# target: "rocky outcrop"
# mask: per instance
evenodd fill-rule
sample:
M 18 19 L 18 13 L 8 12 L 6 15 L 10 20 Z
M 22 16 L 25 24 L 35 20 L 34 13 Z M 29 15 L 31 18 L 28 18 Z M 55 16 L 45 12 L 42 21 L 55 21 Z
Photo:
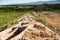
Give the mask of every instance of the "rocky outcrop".
M 37 20 L 33 20 L 35 19 L 31 16 L 25 16 L 21 19 L 20 19 L 18 24 L 12 27 L 8 28 L 5 30 L 1 32 L 0 33 L 0 40 L 57 40 L 56 35 L 56 33 L 41 23 L 36 21 Z

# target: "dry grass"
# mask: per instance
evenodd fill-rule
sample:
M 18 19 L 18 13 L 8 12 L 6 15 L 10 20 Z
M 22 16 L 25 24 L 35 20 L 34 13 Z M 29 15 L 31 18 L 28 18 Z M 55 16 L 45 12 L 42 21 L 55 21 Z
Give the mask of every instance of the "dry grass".
M 60 14 L 56 13 L 52 13 L 54 14 L 45 14 L 44 17 L 49 23 L 55 26 L 60 27 Z
M 42 13 L 41 15 L 43 19 L 44 17 L 44 19 L 48 21 L 46 22 L 48 22 L 50 27 L 48 27 L 60 34 L 60 13 L 56 12 L 46 12 L 48 13 Z M 56 28 L 56 29 L 55 30 L 55 28 Z

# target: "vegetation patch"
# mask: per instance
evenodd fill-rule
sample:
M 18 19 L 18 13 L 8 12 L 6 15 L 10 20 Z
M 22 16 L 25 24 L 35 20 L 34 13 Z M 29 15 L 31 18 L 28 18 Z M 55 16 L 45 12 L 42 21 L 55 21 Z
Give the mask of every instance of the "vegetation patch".
M 5 12 L 6 11 L 2 10 L 3 12 L 0 12 L 0 30 L 2 30 L 6 28 L 6 26 L 11 24 L 12 25 L 18 23 L 17 20 L 14 24 L 14 21 L 19 19 L 20 17 L 26 13 L 27 12 L 22 11 L 24 12 L 16 11 L 9 11 Z

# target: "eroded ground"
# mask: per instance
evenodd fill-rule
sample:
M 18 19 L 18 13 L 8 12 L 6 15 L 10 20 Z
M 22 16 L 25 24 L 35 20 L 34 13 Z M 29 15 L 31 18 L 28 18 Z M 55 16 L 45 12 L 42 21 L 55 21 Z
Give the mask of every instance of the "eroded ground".
M 1 32 L 0 33 L 0 40 L 60 40 L 60 36 L 58 35 L 56 34 L 58 33 L 56 33 L 41 23 L 37 21 L 32 17 L 34 16 L 25 15 L 27 16 L 25 16 L 18 21 L 20 22 L 16 25 Z
M 47 21 L 51 24 L 55 26 L 60 27 L 60 13 L 54 12 L 41 12 L 44 14 L 42 14 Z

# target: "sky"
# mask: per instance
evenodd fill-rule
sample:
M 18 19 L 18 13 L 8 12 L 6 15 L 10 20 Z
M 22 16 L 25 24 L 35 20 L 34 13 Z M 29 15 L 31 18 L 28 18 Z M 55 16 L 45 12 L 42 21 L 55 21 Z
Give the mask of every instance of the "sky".
M 4 5 L 11 4 L 16 4 L 27 3 L 32 2 L 43 1 L 60 1 L 58 0 L 0 0 L 0 5 Z

